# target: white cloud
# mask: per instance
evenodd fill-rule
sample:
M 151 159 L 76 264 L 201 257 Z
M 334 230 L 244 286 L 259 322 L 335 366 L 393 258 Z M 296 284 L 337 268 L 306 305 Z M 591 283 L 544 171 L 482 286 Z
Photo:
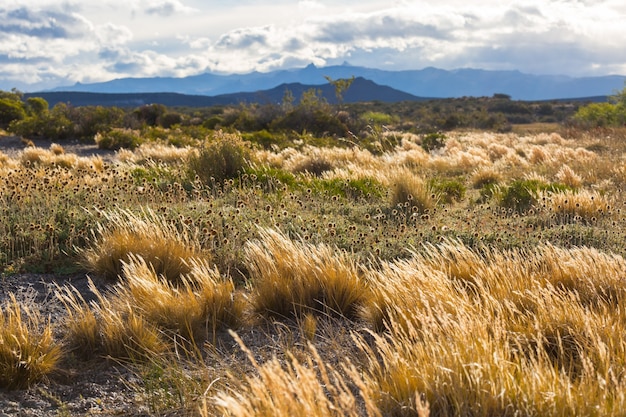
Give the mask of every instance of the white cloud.
M 148 2 L 145 12 L 150 15 L 158 15 L 164 17 L 168 17 L 180 13 L 190 13 L 196 11 L 195 9 L 184 5 L 183 3 L 177 0 L 158 0 Z
M 623 23 L 626 17 L 626 5 L 620 0 L 550 1 L 479 0 L 469 3 L 465 0 L 419 1 L 346 0 L 340 3 L 322 0 L 264 2 L 251 0 L 224 2 L 207 2 L 200 0 L 103 0 L 98 2 L 60 3 L 49 0 L 9 0 L 0 9 L 0 88 L 11 88 L 2 80 L 22 79 L 53 84 L 55 79 L 79 81 L 135 76 L 169 75 L 184 76 L 209 70 L 229 72 L 263 71 L 310 64 L 325 65 L 347 60 L 356 65 L 402 69 L 436 66 L 443 68 L 470 67 L 492 69 L 515 69 L 536 73 L 563 73 L 575 75 L 626 72 L 626 51 L 623 47 Z

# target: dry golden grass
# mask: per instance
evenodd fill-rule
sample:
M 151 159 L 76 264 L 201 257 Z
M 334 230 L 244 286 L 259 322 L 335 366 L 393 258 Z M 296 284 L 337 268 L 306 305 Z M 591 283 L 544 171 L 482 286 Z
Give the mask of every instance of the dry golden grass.
M 442 245 L 430 246 L 410 260 L 385 265 L 370 277 L 376 295 L 375 302 L 366 308 L 364 317 L 385 333 L 373 334 L 374 344 L 361 337 L 356 338 L 365 368 L 364 381 L 384 415 L 417 415 L 420 399 L 428 403 L 432 415 L 451 416 L 461 415 L 492 416 L 515 412 L 524 415 L 551 415 L 555 413 L 575 415 L 619 415 L 626 401 L 623 391 L 626 381 L 614 371 L 623 367 L 626 344 L 620 336 L 624 322 L 623 311 L 615 308 L 624 298 L 623 278 L 626 264 L 623 258 L 584 248 L 566 250 L 547 245 L 539 247 L 533 252 L 499 251 L 473 252 L 459 243 L 446 242 Z
M 201 248 L 195 235 L 197 231 L 191 230 L 183 223 L 174 225 L 148 208 L 137 214 L 129 210 L 115 210 L 101 213 L 102 219 L 98 224 L 93 234 L 89 247 L 81 252 L 84 265 L 90 270 L 108 278 L 114 279 L 121 274 L 123 262 L 129 262 L 131 254 L 139 256 L 153 268 L 157 275 L 162 275 L 172 281 L 176 281 L 191 271 L 190 260 L 201 257 L 210 258 L 209 254 Z
M 131 304 L 132 308 L 149 322 L 161 329 L 194 344 L 199 344 L 220 329 L 226 327 L 236 327 L 241 320 L 244 304 L 240 297 L 236 297 L 234 285 L 230 280 L 222 278 L 217 270 L 209 267 L 205 261 L 190 260 L 190 273 L 180 278 L 180 283 L 175 284 L 157 275 L 151 267 L 142 258 L 133 255 L 123 268 L 124 281 L 116 286 L 114 304 L 121 308 Z
M 0 387 L 7 389 L 24 389 L 38 382 L 57 369 L 63 352 L 61 348 L 54 339 L 52 326 L 42 318 L 40 313 L 35 305 L 28 306 L 19 302 L 14 294 L 9 294 L 8 300 L 0 306 Z
M 183 163 L 188 159 L 190 155 L 195 155 L 197 150 L 190 147 L 179 148 L 174 146 L 155 143 L 146 143 L 133 150 L 125 149 L 120 149 L 117 153 L 118 159 L 123 162 L 137 164 L 144 164 L 148 161 L 169 164 L 176 164 Z
M 281 361 L 275 358 L 261 364 L 256 361 L 253 353 L 248 350 L 237 336 L 235 337 L 246 352 L 258 375 L 248 376 L 242 381 L 235 379 L 232 392 L 219 392 L 214 400 L 221 415 L 227 416 L 246 417 L 258 416 L 289 417 L 293 416 L 330 417 L 359 416 L 363 415 L 364 402 L 371 417 L 380 416 L 369 398 L 361 399 L 353 391 L 347 378 L 324 361 L 312 345 L 308 345 L 305 358 L 300 360 L 292 354 L 287 353 L 287 361 Z M 209 416 L 206 406 L 202 416 Z
M 555 193 L 544 193 L 542 199 L 545 203 L 548 210 L 556 215 L 559 222 L 563 223 L 578 222 L 591 222 L 608 215 L 611 211 L 612 205 L 608 198 L 595 191 L 584 190 L 574 191 L 566 191 Z
M 167 344 L 165 338 L 156 326 L 150 323 L 133 308 L 132 304 L 120 305 L 115 298 L 102 294 L 90 281 L 90 289 L 96 297 L 96 302 L 86 303 L 78 291 L 70 287 L 66 287 L 57 291 L 57 295 L 65 305 L 67 311 L 66 326 L 66 343 L 69 349 L 79 357 L 86 358 L 91 358 L 100 356 L 109 357 L 119 360 L 143 361 L 167 351 Z
M 255 311 L 265 315 L 281 317 L 300 317 L 304 313 L 310 313 L 336 316 L 355 317 L 360 306 L 367 298 L 369 293 L 364 280 L 360 277 L 357 263 L 346 254 L 325 245 L 311 245 L 301 241 L 293 241 L 279 231 L 268 229 L 259 231 L 260 240 L 248 242 L 245 248 L 245 261 L 249 271 L 252 288 L 252 301 Z
M 129 163 L 84 173 L 44 162 L 54 151 L 32 151 L 33 162 L 26 166 L 9 158 L 1 162 L 2 220 L 20 221 L 2 229 L 3 252 L 12 259 L 54 246 L 60 237 L 49 231 L 81 212 L 82 228 L 100 221 L 83 252 L 120 281 L 87 304 L 73 288 L 58 291 L 67 308 L 66 347 L 82 357 L 101 356 L 162 366 L 184 347 L 221 365 L 219 375 L 230 372 L 232 379 L 208 386 L 218 397 L 204 396 L 203 415 L 392 415 L 404 416 L 595 415 L 620 416 L 626 408 L 626 351 L 624 314 L 626 262 L 611 250 L 624 254 L 623 213 L 623 160 L 601 147 L 582 148 L 583 141 L 565 139 L 557 134 L 525 135 L 461 132 L 451 133 L 445 147 L 427 154 L 409 138 L 379 156 L 360 149 L 288 149 L 277 153 L 260 150 L 252 159 L 289 173 L 315 160 L 328 161 L 321 176 L 294 175 L 294 183 L 271 188 L 251 175 L 212 187 L 164 182 L 152 187 L 147 165 L 141 184 L 130 174 L 142 160 L 128 159 Z M 507 211 L 497 197 L 478 195 L 485 184 L 523 179 L 537 179 L 542 185 L 566 184 L 576 191 L 546 192 L 527 211 Z M 275 345 L 254 345 L 249 373 L 242 370 L 230 339 L 219 332 L 251 314 L 293 319 L 290 323 L 247 320 L 241 333 L 258 343 L 261 322 L 277 333 Z M 347 199 L 328 188 L 313 189 L 313 181 L 326 185 L 335 179 L 375 178 L 390 194 Z M 465 198 L 441 206 L 425 185 L 442 178 L 475 185 Z M 414 216 L 415 197 L 410 190 L 393 200 L 395 182 L 417 183 L 418 195 L 424 196 L 429 215 Z M 228 277 L 239 273 L 247 286 L 238 290 Z M 210 247 L 224 277 L 210 264 L 205 248 Z M 200 358 L 193 366 L 209 375 L 209 366 Z M 158 215 L 147 209 L 138 212 L 136 207 L 158 207 Z M 84 196 L 82 201 L 72 199 L 74 188 Z M 181 172 L 173 162 L 167 173 Z M 88 216 L 74 207 L 88 206 Z M 595 246 L 573 248 L 573 242 Z
M 393 173 L 393 182 L 391 186 L 390 197 L 390 205 L 393 207 L 407 204 L 411 207 L 416 207 L 419 212 L 423 213 L 433 209 L 436 206 L 438 199 L 437 195 L 432 191 L 425 180 L 408 169 L 400 169 Z
M 205 262 L 191 260 L 191 272 L 175 284 L 162 277 L 157 276 L 153 269 L 139 256 L 131 255 L 128 263 L 123 263 L 123 280 L 117 283 L 109 293 L 104 295 L 91 284 L 91 289 L 98 301 L 89 305 L 75 289 L 66 287 L 57 291 L 57 295 L 66 306 L 67 314 L 66 326 L 68 346 L 81 357 L 103 354 L 120 359 L 145 359 L 166 350 L 170 341 L 195 348 L 211 337 L 215 339 L 216 331 L 226 327 L 235 327 L 240 323 L 245 303 L 235 292 L 233 283 L 221 277 L 218 271 L 209 267 Z

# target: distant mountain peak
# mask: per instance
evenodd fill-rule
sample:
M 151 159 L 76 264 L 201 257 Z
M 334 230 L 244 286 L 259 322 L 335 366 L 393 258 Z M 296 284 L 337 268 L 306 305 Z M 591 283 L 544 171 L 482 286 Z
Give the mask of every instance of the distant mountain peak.
M 124 78 L 101 83 L 85 84 L 77 83 L 73 86 L 53 89 L 53 91 L 76 91 L 106 93 L 156 93 L 169 92 L 185 94 L 210 96 L 271 89 L 284 83 L 300 83 L 306 85 L 323 85 L 328 83 L 325 77 L 336 79 L 359 77 L 372 81 L 380 86 L 386 86 L 419 97 L 445 98 L 469 96 L 480 97 L 489 97 L 496 93 L 506 94 L 517 100 L 544 100 L 564 98 L 574 98 L 610 95 L 623 88 L 626 77 L 620 76 L 586 77 L 577 78 L 564 76 L 526 74 L 514 70 L 494 71 L 466 68 L 447 70 L 430 67 L 419 70 L 390 71 L 354 66 L 345 61 L 342 65 L 319 67 L 312 63 L 301 69 L 279 70 L 265 73 L 255 72 L 244 74 L 225 74 L 208 73 L 182 78 L 165 77 L 161 78 Z

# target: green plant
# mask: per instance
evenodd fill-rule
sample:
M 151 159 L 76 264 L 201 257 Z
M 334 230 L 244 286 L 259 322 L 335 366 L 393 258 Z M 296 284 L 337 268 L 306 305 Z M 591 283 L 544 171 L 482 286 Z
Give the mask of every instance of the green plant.
M 219 133 L 209 142 L 203 145 L 198 154 L 190 157 L 188 163 L 188 176 L 192 181 L 198 178 L 205 184 L 210 185 L 215 183 L 220 184 L 225 180 L 235 178 L 244 173 L 245 168 L 249 165 L 250 157 L 250 152 L 239 135 Z
M 567 186 L 555 183 L 547 183 L 534 179 L 526 180 L 515 180 L 507 187 L 501 189 L 500 201 L 500 205 L 505 208 L 520 212 L 530 209 L 536 201 L 541 191 L 552 192 L 568 190 Z
M 420 146 L 428 152 L 433 152 L 431 151 L 437 150 L 445 146 L 445 141 L 446 143 L 447 137 L 442 133 L 431 133 L 424 135 L 421 139 Z
M 94 140 L 100 149 L 118 150 L 123 148 L 130 149 L 136 149 L 143 141 L 140 135 L 139 131 L 128 129 L 118 128 L 114 128 L 105 132 L 99 132 L 96 134 Z
M 467 190 L 466 186 L 460 180 L 446 179 L 439 180 L 431 180 L 429 183 L 431 189 L 438 195 L 442 201 L 448 204 L 454 201 L 459 201 L 463 199 Z

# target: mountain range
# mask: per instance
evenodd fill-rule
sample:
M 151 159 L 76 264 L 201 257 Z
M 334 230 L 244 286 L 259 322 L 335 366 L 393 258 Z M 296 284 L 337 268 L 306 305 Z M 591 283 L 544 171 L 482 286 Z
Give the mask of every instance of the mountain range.
M 477 69 L 444 70 L 430 67 L 419 70 L 392 71 L 353 66 L 346 63 L 338 66 L 317 67 L 312 64 L 301 69 L 279 70 L 265 73 L 257 72 L 227 75 L 208 73 L 181 78 L 167 77 L 141 78 L 124 78 L 98 83 L 84 84 L 80 83 L 70 86 L 58 87 L 50 91 L 129 94 L 127 93 L 174 93 L 201 96 L 221 96 L 230 94 L 253 93 L 274 89 L 285 84 L 293 85 L 318 86 L 328 85 L 327 76 L 334 80 L 353 77 L 359 77 L 379 85 L 391 88 L 415 97 L 448 98 L 470 96 L 478 97 L 505 94 L 516 100 L 547 100 L 611 95 L 623 88 L 626 80 L 626 76 L 618 75 L 591 77 L 573 77 L 561 75 L 535 75 L 522 73 L 518 71 L 492 71 Z
M 307 85 L 299 83 L 285 83 L 270 89 L 251 92 L 242 92 L 218 95 L 214 96 L 156 92 L 111 93 L 76 91 L 53 91 L 24 94 L 25 98 L 34 97 L 42 97 L 52 106 L 60 102 L 70 103 L 74 106 L 98 105 L 124 107 L 137 107 L 145 104 L 158 103 L 168 106 L 207 107 L 218 105 L 233 105 L 244 103 L 276 104 L 281 102 L 289 90 L 296 102 L 306 90 L 313 89 L 330 103 L 337 103 L 337 98 L 334 87 L 328 83 L 321 85 Z M 386 86 L 382 86 L 358 76 L 353 80 L 350 86 L 343 95 L 343 102 L 349 103 L 369 101 L 394 102 L 428 100 Z

